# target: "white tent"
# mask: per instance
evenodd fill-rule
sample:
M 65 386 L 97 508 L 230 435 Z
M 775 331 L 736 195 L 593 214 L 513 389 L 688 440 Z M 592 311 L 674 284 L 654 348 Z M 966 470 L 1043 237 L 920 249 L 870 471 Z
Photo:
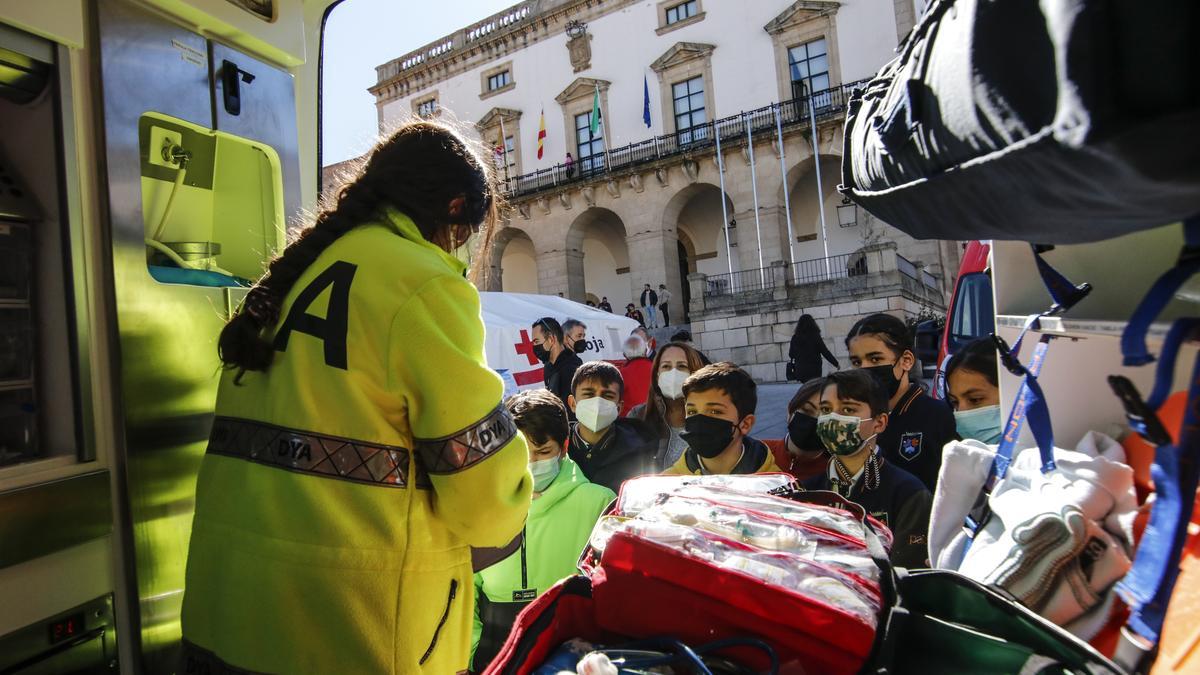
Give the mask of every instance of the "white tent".
M 559 297 L 542 295 L 495 292 L 481 292 L 482 313 L 486 331 L 485 354 L 489 365 L 502 374 L 510 374 L 518 388 L 534 388 L 542 385 L 542 365 L 533 354 L 531 326 L 540 318 L 550 317 L 562 322 L 570 318 L 582 321 L 587 327 L 587 350 L 579 355 L 583 361 L 603 360 L 624 362 L 623 342 L 639 324 L 634 320 Z

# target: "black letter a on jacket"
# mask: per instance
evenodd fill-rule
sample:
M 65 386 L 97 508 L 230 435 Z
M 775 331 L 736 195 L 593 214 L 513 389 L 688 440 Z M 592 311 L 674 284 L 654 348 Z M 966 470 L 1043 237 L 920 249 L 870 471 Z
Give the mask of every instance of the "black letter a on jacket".
M 274 347 L 277 351 L 285 351 L 292 331 L 297 331 L 323 340 L 325 364 L 344 370 L 348 369 L 347 354 L 348 310 L 350 288 L 357 269 L 356 265 L 343 261 L 337 261 L 323 272 L 298 295 L 275 338 Z M 306 310 L 329 285 L 333 286 L 329 299 L 325 319 L 308 314 Z

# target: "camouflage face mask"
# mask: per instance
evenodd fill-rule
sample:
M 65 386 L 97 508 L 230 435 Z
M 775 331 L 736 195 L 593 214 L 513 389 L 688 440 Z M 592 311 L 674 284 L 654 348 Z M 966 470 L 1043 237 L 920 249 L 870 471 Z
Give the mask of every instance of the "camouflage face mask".
M 827 413 L 819 416 L 817 423 L 817 435 L 828 452 L 836 456 L 846 456 L 855 454 L 868 442 L 875 437 L 875 434 L 865 439 L 862 438 L 859 429 L 861 424 L 866 420 L 857 417 L 840 415 L 835 413 Z

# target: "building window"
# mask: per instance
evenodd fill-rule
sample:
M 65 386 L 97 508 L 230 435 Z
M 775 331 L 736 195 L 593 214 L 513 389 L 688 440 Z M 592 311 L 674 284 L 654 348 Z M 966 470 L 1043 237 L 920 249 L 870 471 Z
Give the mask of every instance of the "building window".
M 704 79 L 702 75 L 685 81 L 673 84 L 672 89 L 675 124 L 679 143 L 683 144 L 706 140 L 709 136 L 708 131 L 705 104 Z
M 510 84 L 512 80 L 511 81 L 510 71 L 506 70 L 490 75 L 487 80 L 487 87 L 488 91 L 496 91 Z
M 575 124 L 577 143 L 578 161 L 581 172 L 586 173 L 604 169 L 604 153 L 603 124 L 597 125 L 594 135 L 591 128 L 592 112 L 587 112 L 575 115 Z
M 666 11 L 666 25 L 671 25 L 689 18 L 698 14 L 698 5 L 697 0 L 687 0 L 689 1 L 667 8 Z
M 831 103 L 828 91 L 831 86 L 826 38 L 820 38 L 788 49 L 789 67 L 793 98 L 803 98 L 805 91 L 817 95 L 813 102 L 816 108 L 827 107 Z
M 417 104 L 417 114 L 422 117 L 430 117 L 435 115 L 438 111 L 438 103 L 436 98 L 432 98 L 422 101 Z

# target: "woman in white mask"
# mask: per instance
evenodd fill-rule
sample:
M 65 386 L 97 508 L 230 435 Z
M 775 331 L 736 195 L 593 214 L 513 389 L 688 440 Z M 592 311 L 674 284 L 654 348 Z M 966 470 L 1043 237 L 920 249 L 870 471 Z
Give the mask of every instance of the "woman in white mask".
M 706 361 L 699 351 L 684 342 L 671 342 L 659 349 L 654 358 L 649 393 L 645 404 L 633 408 L 629 413 L 629 417 L 643 420 L 658 439 L 657 466 L 661 471 L 675 465 L 688 446 L 679 435 L 684 431 L 685 407 L 682 385 L 689 375 L 706 365 Z
M 533 478 L 533 501 L 524 530 L 520 550 L 475 574 L 476 609 L 472 643 L 474 672 L 482 672 L 502 647 L 520 610 L 559 580 L 574 573 L 579 553 L 586 544 L 596 520 L 615 496 L 611 490 L 588 481 L 583 472 L 567 455 L 569 428 L 566 410 L 558 397 L 546 390 L 529 390 L 511 397 L 504 403 L 529 447 L 529 470 Z
M 885 459 L 877 448 L 877 436 L 886 429 L 889 419 L 885 392 L 871 375 L 861 370 L 835 372 L 828 377 L 820 399 L 820 414 L 817 420 L 817 434 L 831 458 L 827 471 L 803 482 L 803 488 L 811 490 L 831 490 L 862 506 L 865 510 L 892 530 L 895 539 L 889 556 L 896 565 L 907 567 L 926 567 L 928 554 L 927 535 L 932 495 L 915 476 Z
M 998 444 L 1002 434 L 1002 422 L 998 381 L 997 356 L 995 344 L 989 336 L 972 341 L 955 353 L 947 364 L 946 373 L 947 399 L 953 409 L 958 433 L 964 440 L 973 439 L 989 445 Z

